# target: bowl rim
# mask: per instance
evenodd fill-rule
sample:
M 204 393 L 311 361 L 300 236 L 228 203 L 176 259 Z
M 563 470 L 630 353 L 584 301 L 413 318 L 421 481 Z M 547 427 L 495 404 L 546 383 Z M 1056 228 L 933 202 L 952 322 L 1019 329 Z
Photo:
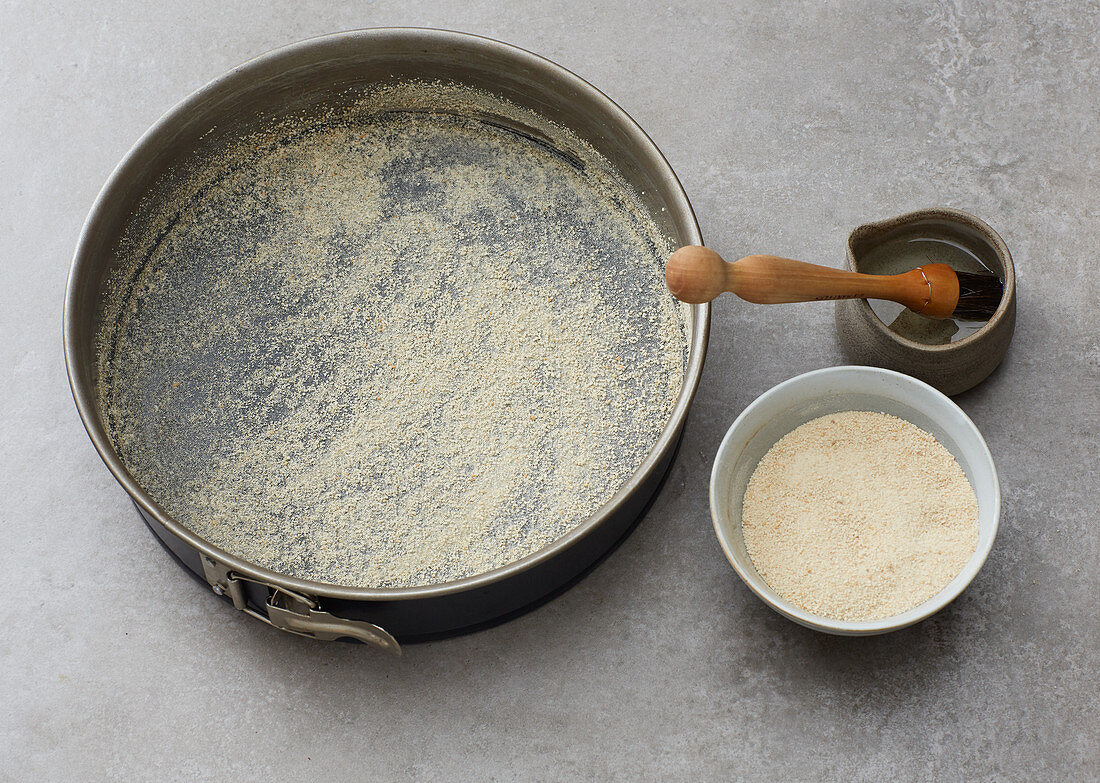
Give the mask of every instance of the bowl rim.
M 966 589 L 980 571 L 992 549 L 998 531 L 1001 511 L 1001 489 L 996 467 L 987 444 L 974 422 L 953 400 L 927 383 L 906 374 L 882 368 L 857 365 L 840 365 L 806 372 L 775 385 L 752 401 L 736 418 L 725 433 L 712 465 L 709 492 L 710 509 L 713 528 L 727 560 L 747 587 L 769 607 L 792 621 L 821 632 L 851 636 L 880 634 L 901 629 L 922 621 L 948 605 Z M 741 564 L 723 530 L 722 513 L 724 503 L 719 500 L 718 485 L 720 467 L 730 461 L 736 462 L 741 456 L 729 454 L 736 434 L 745 426 L 744 422 L 757 410 L 787 389 L 844 375 L 885 376 L 909 386 L 919 394 L 947 404 L 961 419 L 963 430 L 958 436 L 970 439 L 978 448 L 980 462 L 988 468 L 992 486 L 992 530 L 984 546 L 980 528 L 978 544 L 962 570 L 941 590 L 917 606 L 896 615 L 869 621 L 847 621 L 825 617 L 804 610 L 783 598 L 768 586 L 774 596 L 761 590 L 753 583 L 757 579 L 766 584 L 758 574 L 752 574 Z

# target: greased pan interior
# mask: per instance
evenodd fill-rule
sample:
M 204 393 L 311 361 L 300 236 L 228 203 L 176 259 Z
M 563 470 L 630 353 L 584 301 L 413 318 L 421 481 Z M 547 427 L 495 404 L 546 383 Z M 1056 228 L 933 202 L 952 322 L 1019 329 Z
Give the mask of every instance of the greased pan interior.
M 85 226 L 73 265 L 66 305 L 65 349 L 74 396 L 94 445 L 154 530 L 192 570 L 211 580 L 200 554 L 241 579 L 249 608 L 263 619 L 272 591 L 285 590 L 317 600 L 330 613 L 377 623 L 402 639 L 451 632 L 515 611 L 568 582 L 616 542 L 652 496 L 669 463 L 697 382 L 705 349 L 708 312 L 704 306 L 693 309 L 689 324 L 690 348 L 682 393 L 657 443 L 639 467 L 602 509 L 550 546 L 507 566 L 446 584 L 409 588 L 355 588 L 294 578 L 259 567 L 224 553 L 173 520 L 130 476 L 107 438 L 93 392 L 96 355 L 92 339 L 102 286 L 115 247 L 131 216 L 180 160 L 195 155 L 196 150 L 242 136 L 289 117 L 339 105 L 364 85 L 397 79 L 446 80 L 484 89 L 567 126 L 606 157 L 639 195 L 656 224 L 675 244 L 699 243 L 697 227 L 683 193 L 663 158 L 644 134 L 609 100 L 573 75 L 533 55 L 502 44 L 462 34 L 419 30 L 375 30 L 339 34 L 290 46 L 251 61 L 211 83 L 167 114 L 141 139 L 106 184 Z

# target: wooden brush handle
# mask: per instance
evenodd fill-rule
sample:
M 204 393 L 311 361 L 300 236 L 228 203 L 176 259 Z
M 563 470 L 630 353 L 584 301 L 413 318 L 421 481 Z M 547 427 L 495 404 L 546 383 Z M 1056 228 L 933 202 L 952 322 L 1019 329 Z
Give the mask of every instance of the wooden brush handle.
M 666 268 L 666 283 L 677 299 L 690 303 L 708 302 L 727 290 L 750 302 L 764 304 L 859 298 L 885 299 L 900 303 L 916 312 L 936 318 L 948 317 L 954 311 L 959 295 L 958 279 L 953 270 L 945 264 L 928 264 L 902 274 L 887 276 L 855 273 L 769 255 L 750 255 L 728 264 L 715 252 L 700 246 L 685 246 L 671 255 Z

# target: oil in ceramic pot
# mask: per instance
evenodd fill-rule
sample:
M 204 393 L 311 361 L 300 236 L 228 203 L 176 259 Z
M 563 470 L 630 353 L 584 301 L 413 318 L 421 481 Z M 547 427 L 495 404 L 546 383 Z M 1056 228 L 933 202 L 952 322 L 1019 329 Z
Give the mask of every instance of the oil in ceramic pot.
M 965 238 L 931 226 L 915 225 L 866 249 L 858 258 L 859 271 L 870 274 L 899 274 L 921 265 L 935 262 L 947 264 L 957 271 L 982 274 L 996 274 L 979 256 Z M 956 319 L 935 319 L 920 315 L 897 303 L 869 298 L 868 303 L 877 317 L 894 332 L 906 338 L 929 345 L 945 344 L 958 341 L 972 334 L 987 322 Z

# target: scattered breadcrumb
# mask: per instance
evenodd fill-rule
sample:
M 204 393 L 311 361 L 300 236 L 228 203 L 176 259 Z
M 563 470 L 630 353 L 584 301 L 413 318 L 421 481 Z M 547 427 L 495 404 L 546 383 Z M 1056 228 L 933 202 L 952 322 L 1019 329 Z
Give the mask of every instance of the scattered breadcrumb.
M 485 94 L 452 85 L 397 82 L 321 119 L 289 121 L 208 156 L 161 191 L 133 221 L 106 289 L 99 343 L 99 390 L 106 428 L 127 469 L 171 516 L 210 542 L 251 562 L 291 576 L 351 586 L 394 587 L 441 583 L 506 565 L 552 542 L 596 512 L 640 465 L 663 431 L 682 385 L 687 344 L 685 312 L 664 289 L 661 263 L 671 248 L 624 181 L 586 143 L 535 114 Z
M 962 570 L 978 544 L 978 512 L 975 494 L 958 462 L 933 436 L 901 418 L 870 411 L 849 411 L 820 417 L 804 424 L 782 438 L 765 454 L 751 477 L 744 496 L 742 521 L 745 543 L 753 563 L 764 580 L 783 597 L 808 612 L 833 619 L 860 621 L 889 617 L 913 608 L 939 592 Z

